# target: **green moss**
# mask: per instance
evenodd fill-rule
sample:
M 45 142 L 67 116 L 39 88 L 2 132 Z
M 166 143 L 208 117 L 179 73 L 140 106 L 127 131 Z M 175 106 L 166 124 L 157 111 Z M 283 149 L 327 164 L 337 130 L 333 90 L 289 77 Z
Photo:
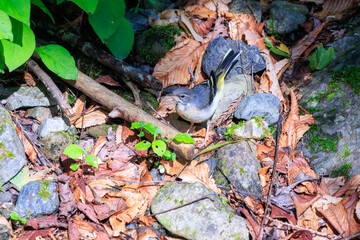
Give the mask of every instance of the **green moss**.
M 360 91 L 360 67 L 358 66 L 347 66 L 349 67 L 345 67 L 337 71 L 332 72 L 330 75 L 332 77 L 332 81 L 341 81 L 345 83 L 351 87 L 353 89 L 354 93 L 358 94 Z
M 231 238 L 238 239 L 242 239 L 241 234 L 239 233 L 235 233 L 231 235 L 233 237 Z
M 349 147 L 346 143 L 345 148 L 343 154 L 343 156 L 341 157 L 346 158 L 350 155 Z
M 244 168 L 240 167 L 239 169 L 240 173 L 240 176 L 245 173 L 245 172 Z
M 326 134 L 321 131 L 316 125 L 312 125 L 314 126 L 311 126 L 309 132 L 308 131 L 307 135 L 309 138 L 308 146 L 310 147 L 310 151 L 313 152 L 326 152 L 335 151 L 337 148 L 338 140 L 338 136 L 331 136 L 330 134 Z
M 169 218 L 168 219 L 166 215 L 162 214 L 163 215 L 159 215 L 160 221 L 162 225 L 166 228 L 170 228 L 172 225 L 172 223 L 170 219 Z
M 229 127 L 227 127 L 226 132 L 224 134 L 225 139 L 229 141 L 230 140 L 234 137 L 234 133 L 235 129 L 236 129 L 243 126 L 245 123 L 245 121 L 241 120 L 243 121 L 241 121 L 237 124 L 233 124 Z
M 172 48 L 174 44 L 174 36 L 180 34 L 181 30 L 177 27 L 170 24 L 165 26 L 153 26 L 149 29 L 143 32 L 141 36 L 136 40 L 139 41 L 142 37 L 146 44 L 142 44 L 138 49 L 140 55 L 148 62 L 152 63 L 156 62 L 161 58 L 165 56 L 166 52 Z M 154 51 L 153 46 L 154 43 L 159 43 L 166 51 Z
M 5 159 L 5 157 L 12 159 L 15 157 L 14 153 L 6 149 L 5 148 L 5 144 L 2 142 L 0 142 L 0 161 L 4 159 Z
M 343 176 L 347 178 L 349 177 L 349 171 L 350 171 L 352 167 L 351 163 L 345 163 L 341 168 L 334 170 L 331 172 L 330 177 L 334 178 L 336 177 Z
M 52 196 L 52 194 L 48 192 L 48 190 L 50 183 L 47 181 L 43 180 L 42 182 L 41 180 L 40 186 L 40 190 L 38 196 L 43 198 L 43 201 L 46 201 L 47 198 Z
M 233 215 L 235 214 L 231 213 L 229 215 L 229 221 L 235 216 Z
M 148 101 L 156 111 L 159 107 L 159 105 L 155 96 L 149 92 L 142 92 L 140 96 L 143 102 L 144 102 Z M 144 105 L 142 107 L 144 111 L 150 112 L 154 111 L 146 104 L 142 104 Z

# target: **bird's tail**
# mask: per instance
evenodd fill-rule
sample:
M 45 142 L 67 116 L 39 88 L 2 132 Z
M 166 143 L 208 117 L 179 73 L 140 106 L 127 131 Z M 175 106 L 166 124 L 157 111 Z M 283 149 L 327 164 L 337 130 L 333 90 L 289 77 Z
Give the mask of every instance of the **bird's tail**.
M 217 93 L 221 93 L 223 89 L 224 85 L 224 80 L 226 76 L 238 61 L 238 59 L 237 59 L 240 54 L 240 52 L 235 52 L 231 49 L 229 49 L 219 64 L 215 72 L 211 71 L 209 84 L 211 89 L 212 89 L 212 94 L 214 98 Z

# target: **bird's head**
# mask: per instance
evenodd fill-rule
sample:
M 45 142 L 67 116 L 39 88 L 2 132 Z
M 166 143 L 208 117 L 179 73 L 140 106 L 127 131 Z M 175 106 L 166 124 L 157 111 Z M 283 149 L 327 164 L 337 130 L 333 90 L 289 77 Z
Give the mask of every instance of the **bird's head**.
M 172 93 L 168 95 L 172 97 L 178 102 L 176 103 L 180 104 L 185 105 L 189 103 L 194 97 L 194 96 L 193 92 L 189 89 L 182 87 L 181 87 L 172 92 Z

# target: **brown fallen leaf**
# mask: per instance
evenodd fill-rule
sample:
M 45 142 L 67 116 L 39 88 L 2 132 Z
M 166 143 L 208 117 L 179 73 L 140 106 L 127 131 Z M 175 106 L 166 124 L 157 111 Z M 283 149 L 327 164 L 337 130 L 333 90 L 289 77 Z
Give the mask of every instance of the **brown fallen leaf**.
M 15 125 L 16 132 L 19 137 L 20 141 L 21 141 L 24 148 L 25 153 L 28 157 L 30 161 L 34 164 L 37 155 L 35 149 L 28 139 L 27 139 L 19 128 Z
M 189 67 L 193 72 L 198 62 L 203 51 L 205 51 L 207 45 L 209 41 L 205 40 L 201 43 L 191 39 L 187 39 L 183 42 L 179 43 L 173 48 L 168 52 L 166 53 L 165 57 L 160 60 L 154 69 L 153 76 L 155 77 L 163 83 L 163 87 L 165 88 L 171 85 L 180 84 L 184 85 L 189 84 L 190 76 Z
M 325 18 L 328 20 L 341 20 L 350 17 L 356 10 L 358 5 L 358 1 L 356 0 L 325 0 L 324 4 L 322 5 L 323 9 L 322 11 L 314 14 L 316 16 L 321 18 Z
M 96 110 L 91 112 L 87 114 L 83 117 L 81 117 L 77 120 L 74 122 L 76 128 L 85 128 L 102 124 L 107 122 L 108 116 L 107 118 L 108 113 L 109 112 L 103 109 L 98 109 Z

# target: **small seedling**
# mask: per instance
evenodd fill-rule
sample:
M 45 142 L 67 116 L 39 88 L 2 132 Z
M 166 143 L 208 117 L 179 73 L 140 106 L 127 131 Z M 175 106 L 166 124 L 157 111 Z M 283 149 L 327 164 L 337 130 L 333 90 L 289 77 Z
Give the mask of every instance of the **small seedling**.
M 23 218 L 20 218 L 18 214 L 19 213 L 13 212 L 10 213 L 10 218 L 15 221 L 19 221 L 24 225 L 26 225 L 27 220 Z
M 274 46 L 270 40 L 271 39 L 265 38 L 264 41 L 266 45 L 266 47 L 270 49 L 270 51 L 280 56 L 287 57 L 285 58 L 290 58 L 290 53 L 288 49 L 285 44 L 279 43 L 279 46 Z
M 332 47 L 326 50 L 322 45 L 316 48 L 315 52 L 311 55 L 309 59 L 310 63 L 310 68 L 312 71 L 317 70 L 321 70 L 325 68 L 330 62 L 334 56 L 334 48 Z
M 75 163 L 73 163 L 70 165 L 70 169 L 74 171 L 75 171 L 84 163 L 84 159 L 86 163 L 96 168 L 98 167 L 98 163 L 100 160 L 94 155 L 88 154 L 90 155 L 85 155 L 85 153 L 89 150 L 90 146 L 88 146 L 85 150 L 85 151 L 75 144 L 70 144 L 72 145 L 67 146 L 64 151 L 63 154 L 75 160 L 78 159 L 80 159 L 80 161 Z

